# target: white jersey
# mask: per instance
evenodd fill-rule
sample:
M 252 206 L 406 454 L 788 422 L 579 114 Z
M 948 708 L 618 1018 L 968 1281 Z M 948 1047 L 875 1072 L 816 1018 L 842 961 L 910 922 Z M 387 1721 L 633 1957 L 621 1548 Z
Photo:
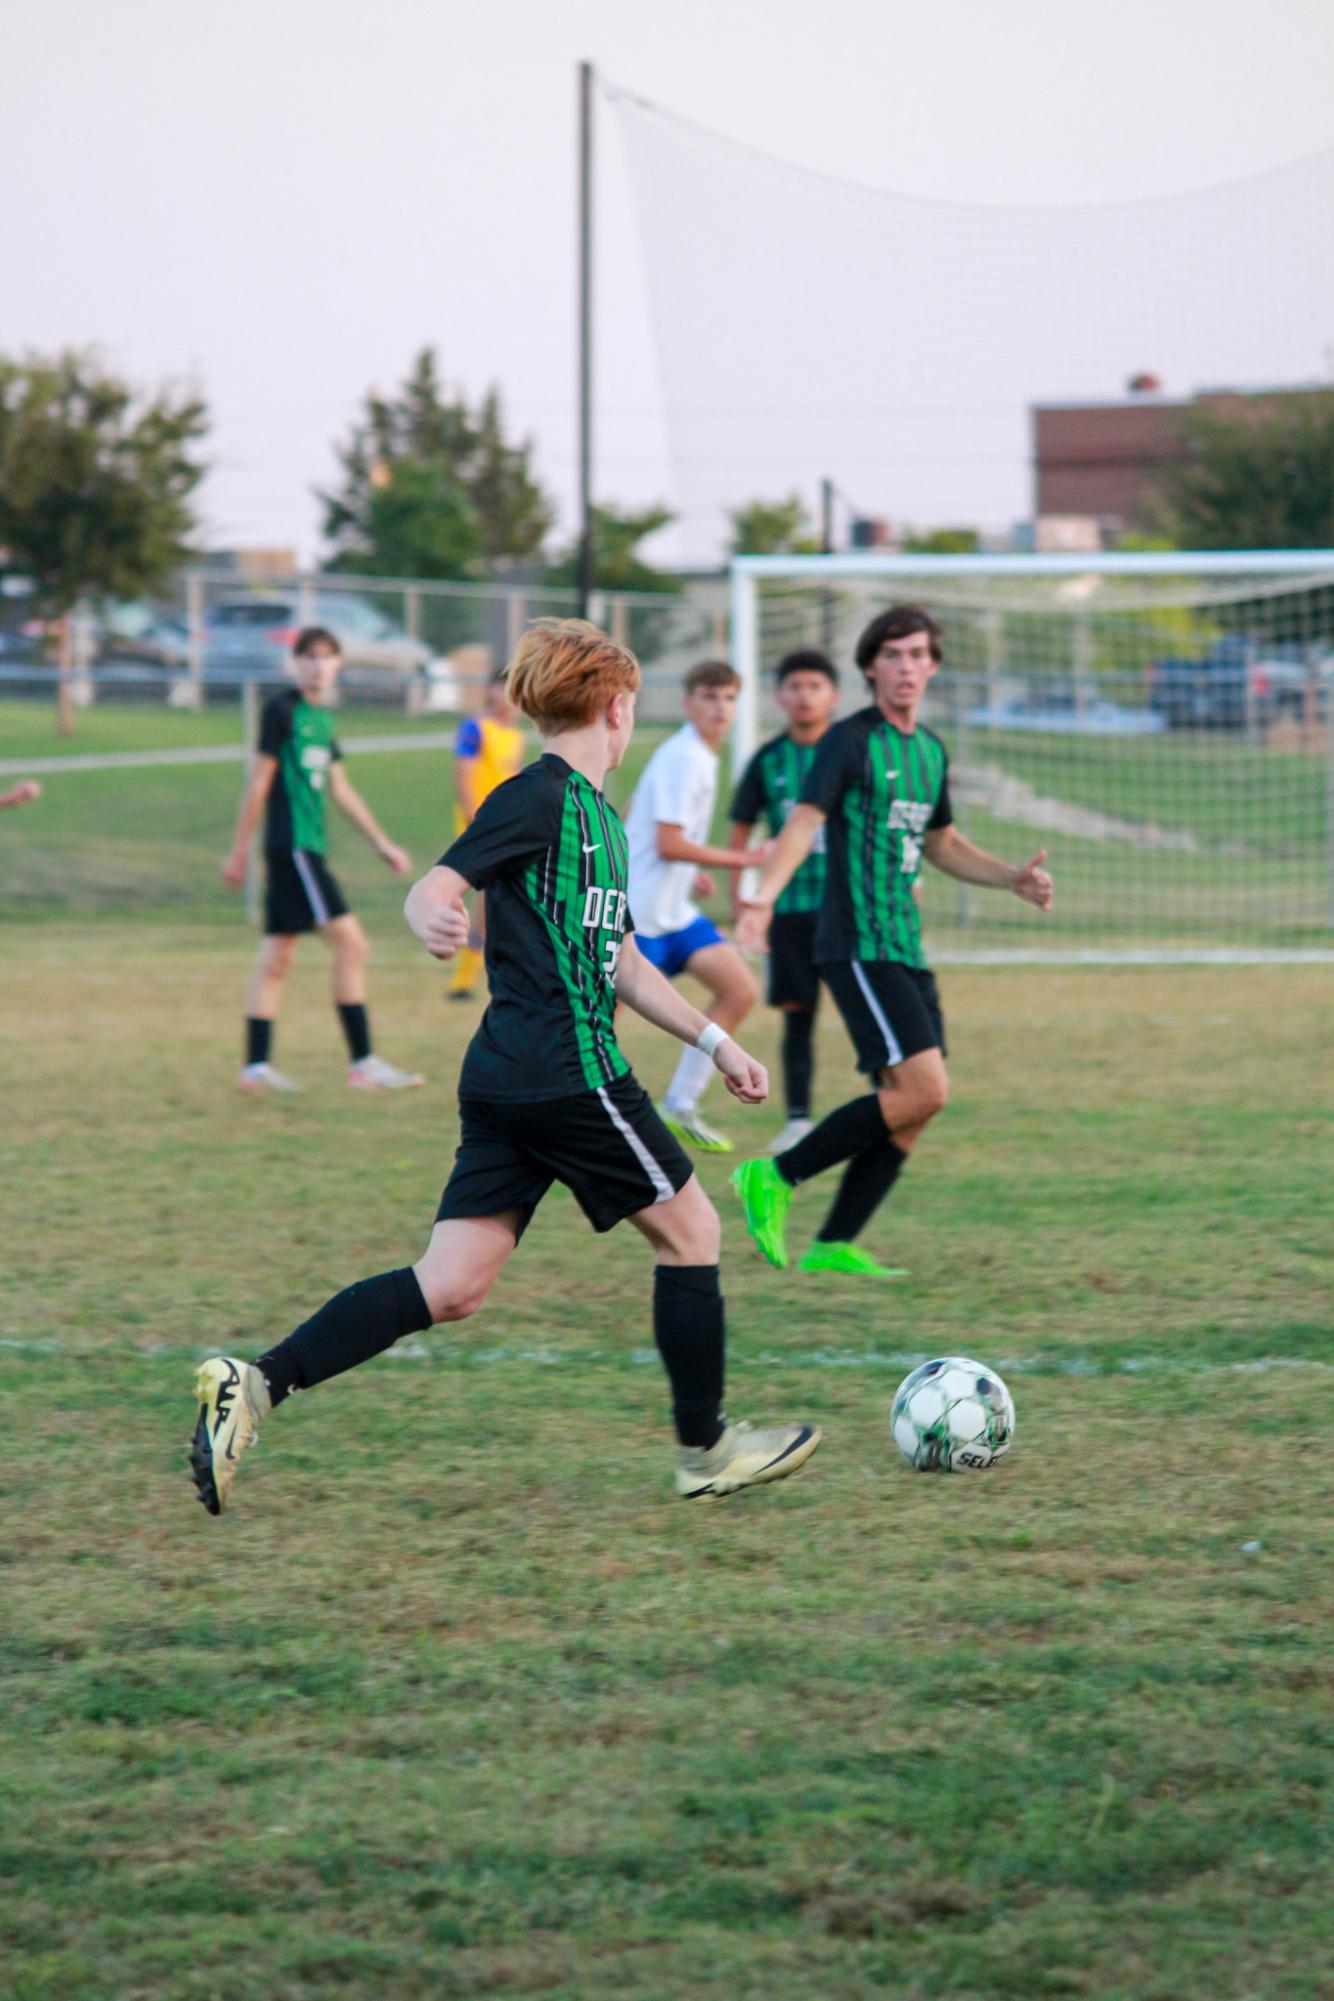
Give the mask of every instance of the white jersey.
M 629 849 L 629 902 L 635 928 L 649 937 L 682 930 L 701 915 L 690 894 L 699 865 L 691 861 L 666 861 L 658 852 L 659 824 L 679 825 L 690 842 L 704 845 L 708 840 L 716 797 L 718 757 L 690 722 L 654 751 L 639 781 L 626 821 Z

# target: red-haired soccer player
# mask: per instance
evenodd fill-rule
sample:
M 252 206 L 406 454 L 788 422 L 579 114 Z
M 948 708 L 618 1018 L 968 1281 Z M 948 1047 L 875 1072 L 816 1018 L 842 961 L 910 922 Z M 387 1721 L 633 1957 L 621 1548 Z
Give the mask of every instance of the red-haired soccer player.
M 191 1458 L 196 1489 L 210 1513 L 222 1512 L 240 1455 L 274 1405 L 376 1356 L 405 1335 L 469 1317 L 482 1303 L 553 1181 L 567 1185 L 598 1232 L 629 1218 L 654 1250 L 653 1332 L 670 1382 L 679 1449 L 675 1486 L 683 1497 L 718 1495 L 787 1476 L 811 1457 L 821 1434 L 808 1424 L 752 1430 L 723 1416 L 724 1338 L 717 1214 L 615 1042 L 616 1001 L 709 1056 L 738 1100 L 758 1104 L 768 1092 L 765 1070 L 684 998 L 637 950 L 627 909 L 627 834 L 601 788 L 630 742 L 640 670 L 633 655 L 581 620 L 542 620 L 525 634 L 510 669 L 510 693 L 545 738 L 545 754 L 487 798 L 471 825 L 407 896 L 407 922 L 433 957 L 451 959 L 468 935 L 462 898 L 469 887 L 487 892 L 489 1005 L 465 1057 L 460 1080 L 461 1140 L 428 1246 L 418 1262 L 352 1284 L 254 1363 L 225 1355 L 203 1363 L 196 1376 L 200 1406 Z

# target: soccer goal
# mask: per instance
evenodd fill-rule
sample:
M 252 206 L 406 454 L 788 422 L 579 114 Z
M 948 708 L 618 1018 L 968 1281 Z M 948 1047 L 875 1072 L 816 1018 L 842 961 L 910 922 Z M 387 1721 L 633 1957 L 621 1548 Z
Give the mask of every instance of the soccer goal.
M 890 602 L 921 603 L 941 621 L 945 656 L 922 713 L 950 751 L 952 804 L 962 830 L 984 847 L 1018 861 L 1045 846 L 1057 880 L 1057 911 L 1043 922 L 1015 899 L 967 887 L 927 870 L 922 917 L 938 961 L 1334 961 L 1334 551 L 1282 553 L 1026 557 L 782 556 L 737 558 L 731 572 L 733 659 L 744 680 L 733 753 L 739 760 L 779 721 L 770 671 L 788 650 L 820 646 L 841 668 L 845 713 L 867 699 L 853 656 L 859 631 Z

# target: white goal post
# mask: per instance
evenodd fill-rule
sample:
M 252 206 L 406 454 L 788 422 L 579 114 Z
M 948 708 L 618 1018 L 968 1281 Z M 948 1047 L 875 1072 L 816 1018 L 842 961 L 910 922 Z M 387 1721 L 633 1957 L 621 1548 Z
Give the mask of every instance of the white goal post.
M 1057 881 L 1057 909 L 1047 921 L 1017 901 L 926 872 L 922 909 L 930 951 L 939 962 L 1334 962 L 1334 550 L 1288 552 L 1123 554 L 1088 556 L 761 556 L 736 558 L 731 567 L 731 647 L 743 683 L 732 744 L 735 770 L 779 721 L 771 671 L 786 652 L 806 646 L 827 651 L 841 672 L 843 713 L 866 700 L 853 650 L 868 620 L 895 601 L 924 605 L 943 627 L 943 666 L 930 686 L 922 717 L 947 743 L 955 818 L 974 841 L 1013 860 L 1046 846 Z

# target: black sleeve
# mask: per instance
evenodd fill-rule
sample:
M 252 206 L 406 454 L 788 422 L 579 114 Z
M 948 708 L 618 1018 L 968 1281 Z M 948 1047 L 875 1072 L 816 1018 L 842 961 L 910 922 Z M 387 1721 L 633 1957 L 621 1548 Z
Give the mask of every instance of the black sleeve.
M 820 742 L 802 791 L 800 803 L 813 805 L 826 815 L 831 813 L 849 785 L 856 782 L 861 765 L 861 735 L 854 727 L 835 725 Z
M 749 827 L 755 825 L 761 818 L 765 802 L 765 796 L 761 768 L 762 751 L 757 751 L 750 760 L 734 792 L 729 810 L 729 818 L 732 823 Z
M 331 762 L 337 762 L 342 761 L 344 755 L 340 744 L 336 738 L 331 742 L 330 752 Z
M 559 795 L 537 770 L 535 777 L 524 773 L 501 784 L 485 798 L 469 826 L 440 857 L 440 865 L 453 869 L 475 888 L 484 889 L 497 878 L 517 872 L 546 851 L 558 837 L 560 812 Z
M 928 831 L 943 829 L 953 824 L 953 818 L 950 800 L 948 766 L 942 779 L 941 787 L 934 810 L 928 824 Z
M 268 701 L 262 713 L 258 746 L 260 753 L 275 758 L 279 758 L 283 746 L 291 734 L 292 726 L 292 707 L 284 696 L 280 695 Z

